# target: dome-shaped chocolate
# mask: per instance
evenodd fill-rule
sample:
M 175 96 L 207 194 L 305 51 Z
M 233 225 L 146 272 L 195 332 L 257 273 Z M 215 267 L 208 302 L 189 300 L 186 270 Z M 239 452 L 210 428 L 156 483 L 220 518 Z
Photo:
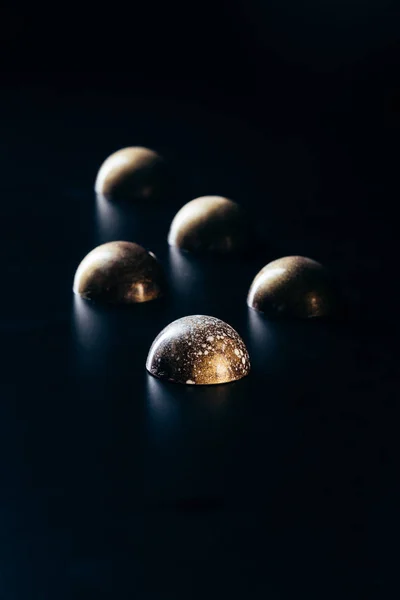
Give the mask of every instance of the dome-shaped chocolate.
M 95 184 L 96 193 L 110 199 L 119 200 L 149 200 L 158 198 L 165 188 L 166 182 L 166 164 L 160 155 L 149 149 L 141 147 L 127 147 L 112 154 L 104 161 L 99 170 Z
M 240 251 L 246 248 L 249 240 L 249 230 L 247 217 L 240 205 L 226 198 L 218 196 L 205 196 L 193 200 L 184 205 L 175 216 L 171 225 L 168 237 L 168 241 L 171 246 L 176 246 L 184 250 L 195 252 L 207 252 L 226 253 Z
M 98 246 L 83 258 L 76 272 L 73 287 L 73 291 L 84 298 L 101 302 L 122 304 L 139 303 L 152 300 L 162 295 L 164 288 L 164 274 L 161 266 L 153 254 L 149 252 L 139 245 L 134 243 L 123 241 L 115 241 Z
M 331 316 L 336 310 L 336 297 L 329 274 L 321 264 L 309 258 L 298 256 L 288 256 L 274 261 L 268 264 L 257 274 L 250 287 L 247 299 L 248 306 L 271 316 L 285 316 L 299 318 L 326 317 Z
M 168 325 L 156 338 L 151 347 L 147 358 L 146 367 L 151 374 L 161 379 L 182 384 L 195 384 L 199 385 L 224 383 L 239 380 L 250 372 L 250 362 L 246 346 L 236 331 L 226 323 L 214 317 L 199 315 L 182 317 Z

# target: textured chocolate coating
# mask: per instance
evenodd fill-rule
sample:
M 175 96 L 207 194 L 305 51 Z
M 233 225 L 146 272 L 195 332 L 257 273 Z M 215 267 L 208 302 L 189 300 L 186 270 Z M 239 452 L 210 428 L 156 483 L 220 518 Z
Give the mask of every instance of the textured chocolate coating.
M 172 246 L 176 246 L 182 249 L 194 252 L 205 252 L 228 253 L 243 250 L 249 242 L 249 230 L 247 216 L 241 207 L 235 202 L 219 196 L 204 196 L 191 201 L 184 205 L 175 216 L 171 225 L 168 237 L 168 243 Z
M 122 304 L 139 303 L 152 300 L 162 295 L 164 288 L 164 274 L 161 266 L 155 257 L 138 244 L 122 241 L 115 241 L 98 246 L 83 259 L 76 272 L 73 287 L 73 291 L 84 298 L 101 302 Z
M 299 318 L 328 317 L 336 313 L 336 297 L 330 277 L 325 268 L 319 263 L 311 259 L 299 256 L 289 256 L 274 261 L 268 264 L 257 274 L 250 287 L 247 299 L 247 306 L 272 316 L 285 316 Z
M 158 198 L 165 187 L 167 179 L 166 174 L 166 167 L 163 158 L 154 151 L 141 147 L 128 147 L 115 152 L 105 160 L 99 170 L 95 184 L 96 193 L 110 199 L 119 200 L 149 200 Z
M 195 384 L 200 385 L 224 383 L 241 379 L 250 372 L 250 361 L 246 346 L 236 331 L 226 323 L 214 317 L 199 315 L 182 317 L 168 325 L 155 339 L 150 349 L 146 363 L 146 369 L 154 376 L 168 381 L 185 384 Z

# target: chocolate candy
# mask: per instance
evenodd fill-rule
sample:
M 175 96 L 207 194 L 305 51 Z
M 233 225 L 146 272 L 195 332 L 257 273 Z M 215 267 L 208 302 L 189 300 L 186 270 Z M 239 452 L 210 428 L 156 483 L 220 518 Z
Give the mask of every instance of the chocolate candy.
M 95 184 L 96 193 L 112 200 L 136 200 L 141 201 L 158 199 L 165 189 L 167 182 L 167 171 L 165 163 L 161 156 L 152 150 L 141 147 L 127 147 L 116 152 L 109 156 L 100 167 Z
M 146 302 L 157 298 L 163 294 L 165 287 L 163 269 L 153 254 L 137 244 L 124 241 L 115 241 L 98 246 L 83 259 L 76 272 L 73 287 L 74 293 L 79 295 L 86 299 L 107 303 L 126 304 Z
M 250 287 L 247 299 L 248 306 L 271 316 L 284 316 L 301 318 L 326 317 L 332 315 L 336 310 L 336 298 L 331 279 L 325 268 L 319 263 L 309 258 L 298 256 L 288 256 L 274 261 L 268 264 L 257 274 Z
M 244 211 L 236 202 L 219 196 L 204 196 L 191 201 L 184 205 L 175 216 L 171 225 L 168 237 L 169 244 L 191 252 L 204 252 L 227 253 L 241 251 L 247 247 L 249 240 L 249 230 L 247 217 Z
M 148 354 L 146 365 L 147 370 L 154 376 L 167 381 L 191 385 L 219 384 L 239 380 L 248 374 L 250 370 L 250 360 L 245 344 L 236 331 L 226 323 L 214 317 L 199 315 L 182 317 L 168 325 L 155 339 Z

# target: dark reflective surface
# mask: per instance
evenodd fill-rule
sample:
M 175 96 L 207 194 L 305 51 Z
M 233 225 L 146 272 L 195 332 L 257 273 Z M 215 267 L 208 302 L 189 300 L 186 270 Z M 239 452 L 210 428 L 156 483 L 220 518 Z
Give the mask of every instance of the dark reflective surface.
M 394 395 L 395 360 L 390 341 L 393 296 L 380 284 L 386 238 L 375 236 L 373 248 L 365 242 L 372 236 L 351 227 L 341 214 L 326 214 L 317 203 L 301 216 L 288 187 L 278 188 L 287 204 L 257 203 L 261 231 L 273 256 L 257 255 L 247 259 L 192 257 L 167 246 L 168 227 L 181 199 L 127 213 L 121 207 L 110 221 L 93 196 L 93 179 L 102 157 L 112 148 L 135 142 L 137 127 L 147 130 L 148 146 L 167 147 L 190 166 L 181 182 L 182 190 L 191 188 L 188 199 L 215 189 L 251 204 L 259 167 L 244 162 L 240 178 L 231 165 L 247 158 L 226 153 L 216 172 L 203 127 L 190 131 L 178 121 L 153 129 L 150 120 L 130 121 L 129 110 L 99 142 L 96 133 L 103 117 L 92 113 L 93 107 L 65 102 L 53 113 L 36 108 L 38 119 L 15 120 L 7 135 L 1 211 L 4 228 L 0 243 L 6 271 L 1 303 L 2 364 L 0 414 L 0 595 L 7 599 L 120 598 L 266 598 L 283 600 L 299 597 L 332 599 L 369 597 L 379 588 L 378 598 L 390 598 L 397 578 L 398 504 L 399 410 Z M 176 318 L 195 313 L 215 315 L 232 325 L 243 336 L 253 368 L 249 376 L 235 383 L 208 388 L 166 385 L 146 374 L 145 363 L 150 345 L 161 329 Z M 271 259 L 295 253 L 315 256 L 340 276 L 352 302 L 352 320 L 336 324 L 270 322 L 246 306 L 247 291 L 255 273 Z M 165 268 L 172 292 L 166 299 L 127 308 L 106 309 L 84 304 L 71 290 L 75 267 L 90 248 L 114 238 L 133 240 L 153 250 Z M 30 152 L 30 161 L 16 161 L 23 143 L 26 149 L 40 145 L 40 159 Z M 296 171 L 297 158 L 283 153 L 281 171 Z M 209 119 L 214 144 L 224 124 Z M 237 141 L 252 136 L 237 125 Z M 319 151 L 329 152 L 335 142 L 329 138 Z M 320 176 L 328 187 L 330 175 L 321 167 Z M 343 193 L 352 196 L 343 174 Z M 63 114 L 69 114 L 70 127 L 63 126 Z M 288 205 L 297 218 L 289 219 Z M 81 151 L 75 144 L 81 135 Z

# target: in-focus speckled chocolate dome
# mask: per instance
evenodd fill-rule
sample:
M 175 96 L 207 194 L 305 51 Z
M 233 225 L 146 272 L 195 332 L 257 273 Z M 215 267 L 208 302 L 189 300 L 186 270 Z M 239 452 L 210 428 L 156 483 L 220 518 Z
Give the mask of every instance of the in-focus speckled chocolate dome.
M 257 274 L 250 287 L 247 299 L 248 306 L 270 316 L 284 316 L 298 318 L 329 317 L 336 313 L 337 307 L 336 296 L 332 282 L 328 272 L 321 264 L 311 259 L 300 256 L 288 256 L 274 261 L 268 264 Z
M 99 170 L 95 184 L 96 193 L 112 200 L 147 200 L 158 199 L 167 186 L 167 170 L 165 162 L 161 156 L 152 150 L 142 147 L 126 147 L 112 154 L 104 161 Z
M 226 323 L 214 317 L 199 315 L 182 317 L 168 325 L 156 338 L 151 347 L 147 358 L 146 367 L 151 374 L 161 379 L 173 382 L 192 385 L 220 384 L 241 379 L 250 372 L 250 361 L 246 346 L 236 331 Z
M 204 252 L 227 253 L 241 251 L 248 246 L 250 237 L 249 232 L 249 222 L 246 214 L 239 204 L 223 197 L 217 196 L 205 196 L 193 200 L 184 205 L 175 216 L 170 227 L 168 238 L 169 244 L 191 252 Z
M 135 243 L 123 241 L 115 241 L 98 246 L 83 259 L 76 272 L 74 280 L 73 291 L 84 298 L 100 302 L 122 304 L 139 303 L 149 301 L 157 298 L 163 294 L 165 287 L 165 283 L 163 269 L 154 255 Z

